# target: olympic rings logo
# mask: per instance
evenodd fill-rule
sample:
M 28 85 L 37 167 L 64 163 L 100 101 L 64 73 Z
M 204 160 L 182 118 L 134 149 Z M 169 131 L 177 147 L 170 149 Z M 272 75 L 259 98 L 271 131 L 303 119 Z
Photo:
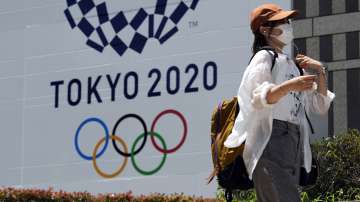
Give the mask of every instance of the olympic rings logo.
M 109 130 L 107 126 L 104 121 L 99 118 L 95 117 L 88 118 L 81 123 L 77 129 L 75 135 L 75 149 L 78 154 L 84 159 L 92 162 L 94 168 L 97 173 L 101 176 L 105 178 L 112 178 L 117 176 L 122 173 L 127 164 L 128 158 L 130 156 L 132 164 L 136 171 L 143 175 L 150 175 L 154 174 L 160 170 L 164 164 L 168 154 L 174 153 L 184 144 L 187 134 L 188 128 L 186 120 L 184 116 L 179 112 L 173 109 L 168 109 L 161 112 L 156 116 L 151 125 L 151 129 L 152 130 L 148 131 L 145 121 L 137 114 L 127 114 L 119 118 L 115 124 L 110 135 Z M 155 132 L 155 128 L 156 124 L 161 117 L 166 114 L 173 114 L 177 116 L 181 121 L 183 126 L 183 132 L 182 137 L 180 141 L 175 147 L 168 149 L 166 143 L 164 139 L 159 133 Z M 80 132 L 88 123 L 96 123 L 100 125 L 104 130 L 105 136 L 98 141 L 93 150 L 92 155 L 88 155 L 83 153 L 80 148 L 78 139 L 79 139 Z M 156 150 L 163 154 L 162 160 L 158 166 L 152 170 L 144 170 L 140 168 L 136 162 L 135 157 L 144 147 L 147 140 L 148 135 L 150 135 L 151 141 Z M 144 132 L 139 135 L 135 140 L 132 145 L 131 149 L 129 154 L 127 145 L 123 139 L 116 135 L 117 129 L 121 122 L 129 118 L 133 118 L 139 121 L 141 124 Z M 102 156 L 105 152 L 109 143 L 110 139 L 114 148 L 117 153 L 125 158 L 123 162 L 120 166 L 115 172 L 111 173 L 106 173 L 102 171 L 99 167 L 97 163 L 97 159 Z M 155 138 L 159 139 L 162 146 L 160 146 L 156 143 Z M 141 145 L 136 149 L 138 142 L 142 139 Z M 104 142 L 104 145 L 98 153 L 99 148 Z M 122 151 L 118 146 L 118 142 L 122 147 Z

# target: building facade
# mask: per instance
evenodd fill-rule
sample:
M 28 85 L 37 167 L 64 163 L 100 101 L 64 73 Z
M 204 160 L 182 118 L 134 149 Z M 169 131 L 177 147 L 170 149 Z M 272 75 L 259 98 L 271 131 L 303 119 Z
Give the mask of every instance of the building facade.
M 324 62 L 328 65 L 329 70 L 328 83 L 328 88 L 337 95 L 328 113 L 328 120 L 323 120 L 323 125 L 328 125 L 328 136 L 332 136 L 351 128 L 360 129 L 360 120 L 359 116 L 360 112 L 360 42 L 360 23 L 359 0 L 293 0 L 292 4 L 294 9 L 300 10 L 300 14 L 294 21 L 294 32 L 295 38 L 294 42 L 298 48 L 294 47 L 293 51 L 295 54 L 299 51 L 309 56 Z

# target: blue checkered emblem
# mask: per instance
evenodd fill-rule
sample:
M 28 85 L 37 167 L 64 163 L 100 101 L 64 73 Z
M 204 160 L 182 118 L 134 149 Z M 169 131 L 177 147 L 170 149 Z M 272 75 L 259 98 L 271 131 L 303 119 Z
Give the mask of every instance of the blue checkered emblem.
M 168 7 L 167 0 L 157 0 L 154 11 L 151 13 L 147 12 L 144 8 L 140 8 L 132 18 L 131 20 L 126 16 L 126 12 L 121 11 L 109 14 L 107 5 L 105 1 L 93 0 L 67 0 L 67 7 L 64 12 L 67 19 L 72 29 L 78 28 L 86 37 L 86 45 L 102 53 L 105 47 L 110 46 L 121 56 L 129 49 L 141 54 L 147 42 L 151 38 L 158 40 L 160 44 L 164 43 L 179 31 L 177 25 L 186 13 L 190 10 L 195 10 L 199 0 L 184 0 L 177 4 L 172 12 L 167 12 Z

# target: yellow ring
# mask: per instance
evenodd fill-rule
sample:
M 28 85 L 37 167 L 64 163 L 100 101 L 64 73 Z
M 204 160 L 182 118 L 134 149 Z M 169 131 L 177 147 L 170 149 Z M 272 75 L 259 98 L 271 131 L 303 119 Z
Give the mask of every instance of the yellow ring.
M 93 154 L 92 162 L 96 172 L 101 176 L 105 178 L 111 178 L 115 177 L 121 173 L 123 171 L 127 164 L 127 160 L 128 160 L 125 156 L 125 159 L 123 163 L 119 169 L 113 173 L 108 174 L 101 171 L 96 162 L 96 155 L 97 151 L 100 146 L 105 140 L 106 137 L 103 137 L 96 145 L 94 149 Z M 117 136 L 112 135 L 108 138 L 118 141 L 123 146 L 126 153 L 128 152 L 127 146 L 123 140 Z

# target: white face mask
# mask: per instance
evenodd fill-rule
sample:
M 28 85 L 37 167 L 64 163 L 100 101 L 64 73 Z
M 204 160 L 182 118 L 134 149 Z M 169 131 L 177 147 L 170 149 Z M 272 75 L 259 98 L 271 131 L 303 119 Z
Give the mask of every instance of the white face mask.
M 294 37 L 293 34 L 293 29 L 291 25 L 287 23 L 276 26 L 275 28 L 282 30 L 282 34 L 277 36 L 275 35 L 269 35 L 277 39 L 283 43 L 287 45 L 290 44 Z

